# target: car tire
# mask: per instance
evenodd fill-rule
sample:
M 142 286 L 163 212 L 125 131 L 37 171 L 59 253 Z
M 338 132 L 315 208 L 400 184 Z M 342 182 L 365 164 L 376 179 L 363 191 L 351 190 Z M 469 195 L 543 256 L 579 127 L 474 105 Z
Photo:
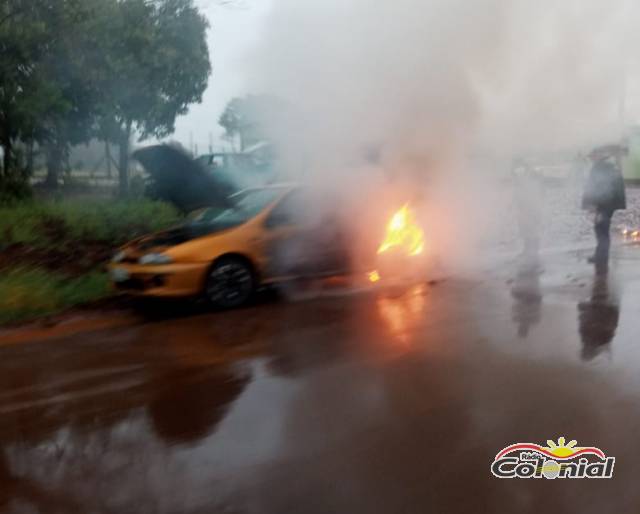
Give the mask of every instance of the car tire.
M 207 273 L 204 292 L 205 298 L 212 306 L 222 309 L 229 309 L 241 306 L 249 300 L 254 292 L 255 286 L 255 277 L 250 265 L 242 259 L 234 257 L 223 257 L 214 263 Z

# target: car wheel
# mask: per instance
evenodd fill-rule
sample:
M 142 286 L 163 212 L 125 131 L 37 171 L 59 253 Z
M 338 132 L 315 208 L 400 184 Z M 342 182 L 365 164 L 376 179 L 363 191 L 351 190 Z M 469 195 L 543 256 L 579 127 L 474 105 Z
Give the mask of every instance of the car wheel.
M 237 307 L 247 302 L 251 296 L 254 290 L 254 276 L 250 266 L 241 259 L 231 257 L 227 258 L 223 258 L 216 262 L 209 271 L 205 286 L 205 295 L 207 300 L 215 307 L 224 309 Z

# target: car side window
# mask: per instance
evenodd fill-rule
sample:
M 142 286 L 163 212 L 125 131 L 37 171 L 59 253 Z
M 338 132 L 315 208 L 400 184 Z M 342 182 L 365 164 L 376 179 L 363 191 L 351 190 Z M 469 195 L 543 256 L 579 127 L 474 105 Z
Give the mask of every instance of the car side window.
M 282 226 L 294 225 L 298 223 L 304 204 L 304 198 L 301 191 L 293 191 L 286 196 L 271 212 L 267 218 L 265 224 L 267 228 L 274 228 Z

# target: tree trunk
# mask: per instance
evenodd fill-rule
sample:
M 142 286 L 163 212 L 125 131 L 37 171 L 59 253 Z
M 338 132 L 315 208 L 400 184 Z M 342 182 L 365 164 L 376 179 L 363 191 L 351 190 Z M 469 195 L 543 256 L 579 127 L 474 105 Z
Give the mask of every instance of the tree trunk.
M 12 143 L 10 139 L 11 138 L 7 138 L 2 141 L 3 157 L 3 171 L 4 177 L 9 178 L 11 171 L 12 151 Z
M 108 179 L 112 179 L 112 160 L 111 153 L 110 144 L 109 140 L 105 140 L 105 156 L 107 167 L 107 175 Z
M 26 169 L 27 177 L 32 177 L 34 170 L 35 152 L 33 139 L 30 139 L 27 143 L 27 154 Z
M 3 151 L 2 166 L 2 173 L 0 173 L 0 177 L 4 176 L 5 178 L 9 178 L 11 171 L 12 149 L 11 129 L 9 121 L 6 116 L 0 116 L 2 123 L 0 127 L 0 145 Z
M 128 120 L 122 133 L 120 141 L 119 156 L 119 193 L 121 197 L 127 197 L 129 193 L 129 159 L 130 141 L 132 126 L 132 122 Z
M 63 167 L 63 148 L 58 142 L 53 141 L 46 144 L 45 148 L 46 156 L 47 175 L 45 181 L 46 188 L 55 189 L 58 187 L 58 183 Z

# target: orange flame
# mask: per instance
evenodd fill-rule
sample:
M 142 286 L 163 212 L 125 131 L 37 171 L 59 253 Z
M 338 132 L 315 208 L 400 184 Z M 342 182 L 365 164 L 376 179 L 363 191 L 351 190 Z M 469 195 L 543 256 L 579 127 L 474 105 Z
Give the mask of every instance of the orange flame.
M 416 223 L 414 214 L 410 209 L 407 203 L 395 213 L 394 213 L 387 225 L 385 238 L 378 249 L 377 253 L 381 254 L 393 249 L 402 251 L 408 256 L 416 256 L 422 254 L 425 246 L 424 239 L 424 233 L 421 227 Z

